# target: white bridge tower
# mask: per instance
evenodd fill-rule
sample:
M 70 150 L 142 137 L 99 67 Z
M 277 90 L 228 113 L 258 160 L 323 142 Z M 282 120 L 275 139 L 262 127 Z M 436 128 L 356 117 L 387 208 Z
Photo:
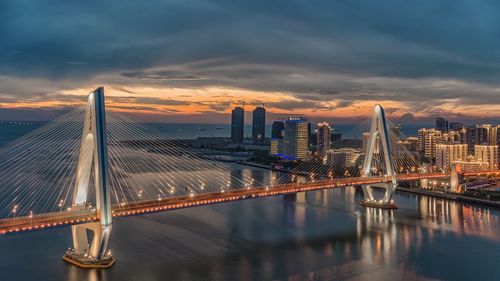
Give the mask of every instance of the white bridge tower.
M 72 226 L 72 232 L 74 249 L 67 252 L 63 259 L 68 262 L 84 268 L 106 268 L 112 266 L 115 260 L 108 250 L 108 242 L 112 227 L 112 214 L 110 196 L 107 180 L 107 150 L 105 104 L 103 87 L 99 87 L 89 95 L 80 150 L 73 201 L 72 210 L 88 211 L 91 207 L 87 203 L 87 197 L 92 176 L 95 187 L 96 204 L 95 209 L 98 221 Z M 91 231 L 93 234 L 91 243 L 89 244 L 87 231 Z
M 361 205 L 373 207 L 386 208 L 397 208 L 392 202 L 392 196 L 397 186 L 397 180 L 393 164 L 391 146 L 384 110 L 381 105 L 377 104 L 374 109 L 371 122 L 370 133 L 365 153 L 365 156 L 362 173 L 366 177 L 371 176 L 373 156 L 377 149 L 382 149 L 386 171 L 384 176 L 387 178 L 387 182 L 374 185 L 362 185 L 364 196 L 364 200 L 361 201 Z M 377 200 L 373 194 L 373 187 L 383 188 L 385 191 L 383 198 Z M 380 139 L 380 145 L 378 142 Z

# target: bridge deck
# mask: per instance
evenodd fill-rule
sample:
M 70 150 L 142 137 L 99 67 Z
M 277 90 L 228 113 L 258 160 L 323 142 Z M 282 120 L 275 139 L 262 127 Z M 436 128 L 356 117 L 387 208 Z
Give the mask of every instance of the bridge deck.
M 204 194 L 189 196 L 184 196 L 132 203 L 124 205 L 113 205 L 113 217 L 129 216 L 150 213 L 214 204 L 233 201 L 289 194 L 301 192 L 336 188 L 357 185 L 391 182 L 389 178 L 380 176 L 375 177 L 362 177 L 317 181 L 316 182 L 283 184 L 268 188 L 264 187 L 254 187 L 247 189 L 238 189 L 221 192 L 204 193 Z M 66 211 L 35 215 L 31 217 L 26 216 L 13 218 L 0 219 L 0 234 L 14 233 L 38 230 L 55 227 L 79 224 L 98 221 L 96 213 L 90 210 L 79 210 L 75 211 Z M 451 175 L 440 173 L 432 173 L 420 174 L 402 174 L 397 176 L 398 181 L 409 181 L 423 179 L 434 179 L 447 178 Z

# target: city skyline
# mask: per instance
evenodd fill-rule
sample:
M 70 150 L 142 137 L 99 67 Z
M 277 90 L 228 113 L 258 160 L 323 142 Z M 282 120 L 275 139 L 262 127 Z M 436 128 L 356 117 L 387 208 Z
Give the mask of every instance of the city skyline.
M 243 101 L 256 105 L 264 103 L 269 114 L 279 116 L 291 111 L 319 121 L 334 118 L 342 124 L 369 117 L 373 105 L 381 103 L 392 120 L 402 119 L 408 123 L 430 123 L 437 115 L 463 122 L 479 119 L 489 122 L 500 117 L 500 111 L 496 106 L 500 101 L 496 50 L 500 42 L 494 22 L 500 8 L 496 3 L 471 4 L 466 1 L 446 1 L 440 5 L 429 5 L 428 1 L 420 1 L 409 7 L 402 3 L 366 3 L 362 2 L 309 4 L 292 2 L 250 6 L 228 2 L 180 5 L 173 2 L 156 2 L 152 4 L 140 3 L 98 5 L 98 9 L 87 9 L 93 3 L 34 3 L 27 7 L 23 3 L 9 2 L 2 6 L 0 18 L 6 23 L 1 31 L 4 44 L 0 45 L 0 119 L 22 119 L 49 120 L 74 106 L 84 104 L 86 95 L 98 84 L 107 86 L 109 109 L 130 112 L 145 121 L 204 123 L 206 119 L 225 123 L 233 107 Z M 139 13 L 149 16 L 129 21 Z M 394 9 L 399 16 L 386 16 Z M 154 11 L 169 10 L 169 16 Z M 425 23 L 418 15 L 425 15 Z
M 0 269 L 2 280 L 134 281 L 139 280 L 361 280 L 500 280 L 498 261 L 500 250 L 500 108 L 500 3 L 492 0 L 342 1 L 275 0 L 271 1 L 192 0 L 106 1 L 26 1 L 0 0 L 0 235 Z

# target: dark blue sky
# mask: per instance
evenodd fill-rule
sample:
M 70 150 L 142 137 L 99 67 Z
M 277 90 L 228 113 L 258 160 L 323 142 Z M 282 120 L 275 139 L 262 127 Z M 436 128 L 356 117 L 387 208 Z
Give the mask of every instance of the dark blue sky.
M 372 103 L 381 102 L 395 118 L 418 119 L 443 115 L 456 119 L 479 118 L 494 119 L 500 115 L 500 87 L 500 2 L 479 0 L 419 1 L 268 1 L 157 1 L 15 1 L 5 0 L 0 2 L 0 118 L 13 116 L 30 108 L 37 108 L 41 112 L 58 110 L 80 98 L 69 94 L 72 90 L 89 89 L 100 84 L 114 88 L 118 92 L 137 96 L 128 103 L 136 104 L 148 93 L 143 88 L 167 89 L 162 96 L 157 94 L 149 96 L 145 106 L 158 113 L 169 116 L 183 113 L 163 106 L 187 102 L 177 95 L 170 96 L 168 89 L 210 89 L 207 95 L 213 97 L 218 89 L 235 89 L 265 93 L 283 93 L 290 98 L 282 102 L 260 98 L 251 102 L 268 102 L 270 112 L 295 111 L 313 115 L 311 108 L 321 111 L 320 117 L 328 110 L 344 119 L 368 115 L 364 112 L 348 115 L 349 110 L 363 109 Z M 224 98 L 221 106 L 203 107 L 203 113 L 222 117 L 239 97 L 235 94 Z M 202 101 L 190 101 L 200 109 Z

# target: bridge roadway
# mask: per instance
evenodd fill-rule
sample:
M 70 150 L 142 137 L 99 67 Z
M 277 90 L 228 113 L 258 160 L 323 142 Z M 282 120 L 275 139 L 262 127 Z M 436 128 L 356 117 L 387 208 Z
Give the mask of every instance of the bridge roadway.
M 355 177 L 303 183 L 293 183 L 277 185 L 269 188 L 263 187 L 254 187 L 247 189 L 240 189 L 228 190 L 224 192 L 214 192 L 188 196 L 183 196 L 131 203 L 124 205 L 115 204 L 112 211 L 113 217 L 117 217 L 130 216 L 207 205 L 256 198 L 289 194 L 301 192 L 337 188 L 355 185 L 372 184 L 391 182 L 389 178 L 384 176 L 374 176 L 370 177 Z M 1 219 L 0 222 L 0 234 L 8 234 L 39 230 L 56 227 L 80 224 L 98 221 L 95 211 L 89 210 L 80 210 L 56 212 L 35 215 Z M 403 174 L 397 175 L 398 181 L 411 181 L 423 179 L 442 179 L 451 177 L 449 173 L 415 173 L 413 174 Z M 462 174 L 466 177 L 484 175 L 492 176 L 490 175 L 500 176 L 500 171 L 490 171 L 486 172 L 470 172 Z

